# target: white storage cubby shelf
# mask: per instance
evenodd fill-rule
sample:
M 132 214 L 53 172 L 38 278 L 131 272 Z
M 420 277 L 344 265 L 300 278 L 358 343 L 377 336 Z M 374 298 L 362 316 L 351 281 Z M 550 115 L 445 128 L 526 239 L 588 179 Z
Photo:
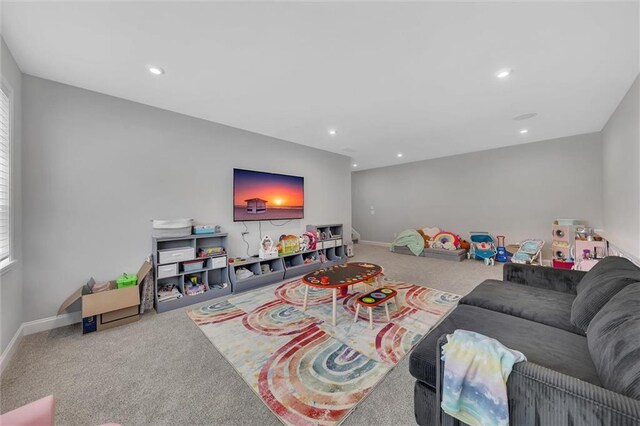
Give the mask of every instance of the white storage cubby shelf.
M 229 279 L 227 255 L 210 256 L 197 258 L 199 248 L 222 247 L 227 251 L 227 233 L 213 234 L 191 235 L 186 237 L 168 238 L 152 238 L 152 252 L 154 256 L 154 287 L 156 311 L 160 313 L 230 294 L 233 290 Z M 183 295 L 181 298 L 162 302 L 158 302 L 158 289 L 160 285 L 174 283 Z M 184 293 L 184 282 L 188 277 L 196 275 L 205 287 L 205 292 L 197 295 L 189 296 Z M 195 260 L 202 261 L 202 265 L 196 269 L 185 271 L 185 263 Z M 226 284 L 225 288 L 218 287 Z

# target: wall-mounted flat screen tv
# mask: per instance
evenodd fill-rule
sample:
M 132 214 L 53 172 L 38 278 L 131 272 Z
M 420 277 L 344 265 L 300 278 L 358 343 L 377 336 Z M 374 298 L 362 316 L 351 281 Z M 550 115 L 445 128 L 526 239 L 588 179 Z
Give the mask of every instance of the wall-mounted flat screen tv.
M 302 177 L 239 169 L 234 169 L 234 175 L 233 179 L 234 185 L 233 191 L 234 217 L 234 222 L 249 221 L 258 221 L 304 219 L 304 178 Z

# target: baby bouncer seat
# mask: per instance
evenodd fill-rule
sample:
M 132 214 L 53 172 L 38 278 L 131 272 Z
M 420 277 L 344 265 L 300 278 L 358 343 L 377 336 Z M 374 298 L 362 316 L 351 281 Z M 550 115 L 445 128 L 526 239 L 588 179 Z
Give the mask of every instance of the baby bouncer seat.
M 544 241 L 540 240 L 532 239 L 528 239 L 521 242 L 520 247 L 516 253 L 512 256 L 511 260 L 513 263 L 528 264 L 535 264 L 542 265 L 542 257 L 541 252 L 544 245 Z

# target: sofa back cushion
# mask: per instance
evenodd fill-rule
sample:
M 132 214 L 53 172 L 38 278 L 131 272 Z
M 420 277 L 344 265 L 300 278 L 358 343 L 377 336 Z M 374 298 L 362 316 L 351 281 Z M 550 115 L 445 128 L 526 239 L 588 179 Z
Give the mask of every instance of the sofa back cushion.
M 640 399 L 640 282 L 631 284 L 618 293 L 596 314 L 587 330 L 587 341 L 590 354 L 599 377 L 604 387 L 610 390 L 635 399 Z
M 597 263 L 581 280 L 577 286 L 577 296 L 572 304 L 571 315 L 571 323 L 580 329 L 586 331 L 592 319 L 598 312 L 612 297 L 629 284 L 640 281 L 640 269 L 626 258 L 615 256 L 609 256 Z

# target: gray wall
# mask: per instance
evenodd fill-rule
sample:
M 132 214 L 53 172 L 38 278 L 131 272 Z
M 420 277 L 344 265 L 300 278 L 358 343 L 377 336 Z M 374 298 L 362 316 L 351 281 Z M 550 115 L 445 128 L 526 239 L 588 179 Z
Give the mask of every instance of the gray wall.
M 602 131 L 603 145 L 603 160 L 604 228 L 610 241 L 620 249 L 640 259 L 640 80 L 638 76 L 630 89 Z
M 354 228 L 362 234 L 362 239 L 383 242 L 392 242 L 395 234 L 405 229 L 435 226 L 467 236 L 469 231 L 488 231 L 496 235 L 506 235 L 508 244 L 526 238 L 550 239 L 552 221 L 557 218 L 575 218 L 586 220 L 595 227 L 602 227 L 602 149 L 600 133 L 575 136 L 395 166 L 356 172 L 352 178 Z M 376 214 L 371 214 L 372 205 Z
M 14 228 L 12 244 L 13 253 L 18 262 L 14 264 L 0 276 L 0 353 L 4 351 L 22 322 L 23 290 L 22 269 L 24 262 L 22 255 L 21 241 L 22 217 L 21 201 L 22 195 L 21 186 L 22 116 L 21 96 L 22 90 L 22 75 L 3 39 L 0 37 L 1 50 L 0 55 L 1 75 L 13 90 L 13 125 L 12 134 L 13 138 L 12 155 L 12 202 L 13 210 L 11 216 Z
M 24 170 L 24 249 L 30 260 L 24 272 L 25 290 L 25 321 L 52 316 L 66 297 L 92 275 L 97 279 L 109 279 L 125 271 L 136 271 L 150 250 L 150 218 L 192 217 L 201 222 L 219 224 L 230 233 L 230 253 L 235 256 L 245 256 L 245 248 L 240 235 L 243 225 L 232 223 L 232 168 L 236 167 L 305 176 L 305 219 L 294 221 L 283 227 L 263 226 L 263 231 L 276 238 L 282 233 L 300 233 L 307 223 L 332 222 L 344 223 L 347 230 L 351 225 L 350 158 L 108 96 L 25 75 L 23 83 L 24 97 Z M 251 253 L 257 253 L 259 240 L 257 223 L 248 223 Z

